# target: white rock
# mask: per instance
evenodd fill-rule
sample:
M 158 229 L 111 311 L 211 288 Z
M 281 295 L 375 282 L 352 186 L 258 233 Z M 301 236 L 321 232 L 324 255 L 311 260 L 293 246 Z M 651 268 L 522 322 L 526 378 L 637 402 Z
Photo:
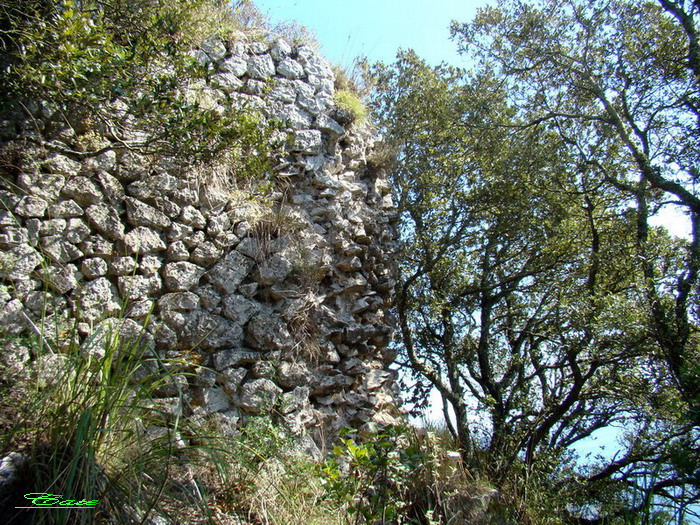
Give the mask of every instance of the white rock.
M 257 56 L 251 56 L 247 62 L 247 71 L 250 76 L 255 79 L 265 80 L 271 77 L 275 74 L 275 66 L 272 58 L 268 55 L 261 55 Z

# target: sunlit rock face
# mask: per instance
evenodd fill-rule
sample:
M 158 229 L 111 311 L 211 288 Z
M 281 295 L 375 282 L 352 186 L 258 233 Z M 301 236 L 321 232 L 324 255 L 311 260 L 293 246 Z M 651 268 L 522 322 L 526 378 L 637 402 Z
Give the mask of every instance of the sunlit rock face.
M 0 329 L 11 334 L 21 334 L 43 316 L 55 325 L 65 318 L 77 319 L 83 340 L 110 319 L 128 320 L 131 334 L 141 330 L 162 358 L 191 359 L 191 375 L 184 383 L 188 414 L 225 420 L 221 427 L 233 430 L 251 415 L 270 414 L 297 434 L 333 435 L 340 427 L 393 422 L 395 374 L 387 369 L 394 355 L 387 349 L 393 330 L 388 311 L 391 301 L 396 217 L 384 172 L 369 163 L 376 141 L 369 130 L 340 123 L 334 103 L 334 75 L 328 64 L 309 47 L 296 48 L 279 39 L 273 44 L 208 42 L 192 55 L 209 71 L 207 79 L 193 88 L 199 100 L 216 108 L 219 100 L 232 99 L 237 107 L 258 109 L 267 120 L 279 122 L 285 150 L 274 160 L 272 189 L 266 194 L 252 194 L 253 182 L 241 183 L 231 167 L 204 174 L 181 162 L 117 147 L 90 158 L 71 154 L 70 135 L 57 127 L 51 112 L 38 107 L 32 119 L 3 122 L 0 138 L 5 151 L 20 147 L 29 163 L 2 171 L 0 195 Z M 46 148 L 23 140 L 28 137 L 49 141 L 57 148 Z M 163 388 L 164 401 L 175 393 Z

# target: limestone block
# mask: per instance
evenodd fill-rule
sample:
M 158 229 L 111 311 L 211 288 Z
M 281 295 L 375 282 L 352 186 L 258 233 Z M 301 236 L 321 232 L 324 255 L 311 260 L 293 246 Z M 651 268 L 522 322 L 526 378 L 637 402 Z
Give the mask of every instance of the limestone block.
M 311 154 L 317 154 L 321 152 L 323 144 L 321 131 L 316 130 L 301 130 L 295 132 L 295 139 L 291 150 Z
M 41 198 L 30 195 L 24 197 L 14 209 L 15 215 L 26 218 L 33 217 L 43 217 L 48 206 L 47 201 Z
M 202 407 L 205 413 L 209 413 L 222 412 L 228 410 L 230 405 L 230 397 L 221 388 L 215 387 L 203 389 L 203 403 Z
M 272 362 L 266 361 L 259 361 L 254 364 L 250 370 L 250 376 L 253 378 L 273 378 L 276 373 L 275 367 Z
M 310 128 L 313 122 L 313 117 L 306 111 L 292 104 L 288 104 L 280 108 L 272 113 L 272 117 L 282 122 L 286 123 L 290 128 L 303 130 Z
M 146 255 L 141 258 L 139 265 L 139 269 L 141 273 L 147 276 L 152 276 L 157 274 L 163 265 L 163 261 L 160 257 L 153 255 Z
M 182 312 L 172 310 L 160 311 L 162 321 L 182 336 L 187 322 L 186 314 Z
M 113 246 L 109 241 L 98 235 L 94 235 L 89 237 L 80 243 L 79 247 L 86 256 L 108 256 L 112 254 Z
M 224 92 L 229 93 L 237 91 L 243 86 L 243 81 L 239 77 L 239 76 L 232 72 L 226 72 L 217 74 L 212 77 L 212 84 L 213 86 L 223 90 Z
M 297 101 L 300 106 L 311 114 L 315 116 L 319 115 L 322 111 L 322 107 L 316 97 L 313 93 L 313 87 L 312 90 L 312 95 L 308 96 L 304 94 L 297 94 Z
M 17 185 L 26 192 L 49 201 L 53 201 L 57 199 L 65 183 L 65 178 L 63 175 L 42 173 L 42 172 L 29 171 L 20 173 L 17 177 Z
M 293 340 L 289 332 L 286 324 L 278 314 L 270 311 L 263 311 L 256 315 L 249 321 L 246 331 L 246 342 L 253 348 L 264 351 L 283 350 L 291 350 L 294 345 Z
M 81 265 L 81 271 L 86 278 L 90 279 L 94 279 L 106 275 L 108 271 L 108 263 L 101 258 L 89 258 L 84 260 Z
M 39 226 L 39 234 L 43 236 L 59 235 L 65 230 L 67 223 L 64 219 L 51 219 L 42 221 Z
M 151 229 L 141 226 L 139 226 L 128 233 L 124 238 L 124 244 L 128 254 L 147 254 L 156 253 L 165 250 L 166 246 L 158 233 Z
M 65 294 L 76 287 L 78 284 L 78 271 L 76 266 L 72 264 L 65 264 L 67 265 L 42 267 L 37 272 L 43 282 L 61 294 Z
M 247 349 L 239 348 L 233 348 L 231 349 L 221 350 L 214 354 L 214 368 L 218 371 L 222 371 L 231 367 L 239 367 L 244 364 L 251 364 L 261 360 L 261 353 Z
M 206 66 L 210 61 L 210 57 L 203 51 L 198 49 L 196 50 L 189 51 L 189 55 L 201 66 Z
M 111 170 L 115 167 L 116 161 L 116 153 L 112 150 L 108 150 L 97 155 L 89 158 L 84 162 L 84 168 L 96 171 L 102 170 L 107 171 Z
M 30 237 L 28 229 L 14 226 L 4 226 L 0 235 L 0 248 L 7 250 L 30 242 Z
M 64 175 L 66 176 L 75 175 L 81 168 L 81 163 L 61 154 L 55 154 L 42 163 L 44 168 L 51 173 Z
M 187 261 L 189 258 L 189 252 L 185 245 L 182 241 L 178 241 L 171 244 L 168 247 L 166 255 L 167 260 L 175 262 L 180 261 Z
M 298 386 L 291 391 L 283 394 L 280 403 L 279 411 L 283 414 L 288 414 L 292 412 L 308 408 L 310 406 L 309 399 L 310 389 L 306 386 Z
M 280 38 L 274 42 L 270 50 L 270 54 L 273 59 L 278 62 L 283 60 L 289 56 L 292 52 L 292 47 L 285 40 Z
M 234 393 L 239 387 L 243 382 L 248 372 L 247 368 L 239 367 L 229 367 L 222 370 L 222 375 L 225 379 L 224 389 L 230 393 Z
M 162 211 L 168 218 L 172 219 L 176 218 L 180 215 L 182 207 L 166 198 L 162 197 L 156 197 L 154 201 L 156 208 Z
M 316 118 L 315 126 L 322 131 L 327 133 L 333 137 L 345 135 L 346 131 L 343 127 L 334 120 L 323 114 L 319 114 Z
M 277 67 L 277 73 L 280 75 L 289 79 L 301 79 L 304 75 L 304 68 L 296 61 L 290 58 L 286 58 L 281 61 Z
M 344 360 L 340 365 L 340 370 L 349 375 L 353 376 L 363 374 L 369 372 L 369 367 L 361 360 L 355 357 L 348 359 Z
M 326 395 L 331 393 L 338 392 L 350 387 L 354 382 L 352 378 L 342 374 L 332 376 L 326 376 L 320 379 L 321 380 L 312 385 L 312 390 L 311 395 L 313 396 Z
M 86 240 L 90 236 L 91 231 L 86 222 L 80 218 L 70 218 L 67 222 L 65 231 L 64 232 L 65 239 L 69 242 L 75 244 L 79 244 Z
M 354 272 L 358 271 L 362 269 L 362 263 L 358 256 L 346 258 L 336 264 L 336 267 L 341 270 L 347 272 Z
M 214 239 L 214 245 L 222 251 L 227 251 L 231 248 L 237 246 L 240 240 L 236 235 L 230 232 L 225 232 L 216 235 Z
M 201 44 L 201 50 L 205 52 L 213 62 L 217 62 L 222 60 L 226 55 L 227 51 L 226 47 L 223 42 L 217 39 L 213 38 L 209 38 Z
M 362 384 L 362 390 L 367 391 L 371 391 L 379 389 L 383 384 L 389 380 L 391 376 L 389 372 L 382 370 L 372 370 L 366 373 Z
M 161 311 L 168 310 L 190 311 L 199 308 L 200 304 L 200 297 L 196 294 L 188 291 L 186 292 L 179 292 L 164 294 L 158 301 L 158 305 Z
M 272 58 L 268 55 L 261 55 L 257 56 L 251 56 L 247 61 L 247 72 L 252 78 L 257 79 L 264 80 L 271 77 L 275 74 L 275 66 Z
M 210 285 L 206 284 L 195 289 L 194 291 L 200 299 L 201 308 L 210 311 L 216 310 L 222 299 L 222 295 Z
M 247 71 L 248 66 L 246 60 L 238 56 L 233 56 L 228 58 L 221 63 L 220 67 L 222 71 L 231 73 L 237 77 L 242 77 Z
M 126 197 L 127 221 L 133 226 L 141 226 L 164 229 L 169 227 L 171 223 L 170 219 L 163 213 L 155 208 L 132 197 Z
M 258 283 L 248 283 L 239 285 L 238 290 L 244 297 L 251 298 L 256 294 L 258 287 Z
M 209 416 L 211 421 L 219 425 L 222 433 L 226 435 L 232 436 L 236 434 L 238 430 L 238 424 L 241 417 L 240 412 L 236 409 L 232 409 L 221 412 L 217 412 Z
M 248 322 L 252 316 L 256 314 L 260 308 L 259 304 L 249 300 L 240 295 L 230 294 L 232 295 L 226 295 L 223 300 L 223 315 L 227 318 L 242 326 Z
M 141 275 L 129 275 L 118 277 L 118 286 L 122 297 L 129 300 L 138 300 L 146 298 L 148 295 L 159 292 L 162 288 L 162 283 L 160 277 L 156 275 L 148 277 Z
M 284 425 L 290 432 L 296 435 L 300 435 L 304 433 L 306 429 L 317 424 L 318 423 L 315 411 L 309 408 L 305 408 L 288 414 L 283 418 Z M 317 447 L 315 451 L 308 454 L 317 457 L 323 457 Z M 312 441 L 309 445 L 307 441 L 307 445 L 315 446 Z
M 0 210 L 0 227 L 9 226 L 14 226 L 17 220 L 14 216 L 13 213 L 7 210 Z
M 240 326 L 218 315 L 211 314 L 197 309 L 189 314 L 187 320 L 187 324 L 183 333 L 182 343 L 186 346 L 192 346 L 196 345 L 203 350 L 213 350 L 240 345 L 243 338 L 243 331 Z
M 126 307 L 126 313 L 127 317 L 134 319 L 142 320 L 152 313 L 153 307 L 153 301 L 149 299 L 143 299 L 130 302 Z
M 109 269 L 108 271 L 110 275 L 120 276 L 132 274 L 136 269 L 137 265 L 136 261 L 133 257 L 127 256 L 125 257 L 116 257 L 112 258 L 109 264 Z
M 83 256 L 83 252 L 74 245 L 65 240 L 64 236 L 60 235 L 56 235 L 52 236 L 42 237 L 41 241 L 42 251 L 57 263 L 65 263 L 73 261 Z
M 234 293 L 237 287 L 253 268 L 254 264 L 252 259 L 235 250 L 228 253 L 225 258 L 215 265 L 207 274 L 210 283 L 221 292 L 228 294 Z
M 172 291 L 186 291 L 195 287 L 204 273 L 204 269 L 190 262 L 181 261 L 166 264 L 163 271 L 166 289 Z
M 297 95 L 294 84 L 285 79 L 279 79 L 269 92 L 267 97 L 272 101 L 276 101 L 284 103 L 295 103 Z
M 0 307 L 0 333 L 15 335 L 21 333 L 24 329 L 27 322 L 22 315 L 23 306 L 19 299 L 12 299 Z
M 261 55 L 259 54 L 267 53 L 269 49 L 269 44 L 266 42 L 261 40 L 259 41 L 252 41 L 246 44 L 246 48 L 250 54 Z
M 178 342 L 178 336 L 176 332 L 170 327 L 164 323 L 159 323 L 156 328 L 154 336 L 157 343 L 162 347 L 171 349 L 176 347 Z
M 79 176 L 69 178 L 62 190 L 63 195 L 77 202 L 78 204 L 87 206 L 101 202 L 104 197 L 98 185 L 90 178 Z
M 245 383 L 242 388 L 240 397 L 237 404 L 243 409 L 254 414 L 267 413 L 271 412 L 277 402 L 283 391 L 269 379 L 258 379 Z
M 204 229 L 206 226 L 206 219 L 199 210 L 192 206 L 188 205 L 183 208 L 180 217 L 180 221 L 183 223 L 191 226 L 198 229 Z
M 181 241 L 188 238 L 192 235 L 194 230 L 191 226 L 174 222 L 173 222 L 167 234 L 167 237 L 170 242 L 174 242 Z
M 205 242 L 206 238 L 204 231 L 199 230 L 188 236 L 183 239 L 183 241 L 188 248 L 192 248 L 196 247 Z
M 221 254 L 221 250 L 211 242 L 207 241 L 196 247 L 192 254 L 191 258 L 193 262 L 203 265 L 208 265 L 217 261 Z
M 21 197 L 12 192 L 8 191 L 4 189 L 0 189 L 0 204 L 3 210 L 12 209 L 20 203 Z
M 280 254 L 274 254 L 259 266 L 255 276 L 255 280 L 262 285 L 271 285 L 284 281 L 291 271 L 292 265 L 288 259 Z
M 260 98 L 265 96 L 267 85 L 263 80 L 256 80 L 250 77 L 245 83 L 242 89 L 244 93 Z
M 104 277 L 102 277 L 91 281 L 85 282 L 81 288 L 74 292 L 72 297 L 76 307 L 76 311 L 78 318 L 86 321 L 93 322 L 105 316 L 117 315 L 120 311 L 121 307 L 115 287 Z
M 292 388 L 309 385 L 316 380 L 316 375 L 312 372 L 308 363 L 301 361 L 293 363 L 284 361 L 278 365 L 276 378 L 279 385 L 285 388 Z
M 116 210 L 112 207 L 104 203 L 90 205 L 86 210 L 86 215 L 91 226 L 97 230 L 100 234 L 109 239 L 118 240 L 123 237 L 125 228 Z
M 303 66 L 307 74 L 323 78 L 332 79 L 334 75 L 328 63 L 318 55 L 316 53 L 313 49 L 307 46 L 301 46 L 298 51 L 298 60 Z
M 171 175 L 164 173 L 146 178 L 132 183 L 127 186 L 127 193 L 136 198 L 142 200 L 154 199 L 175 193 L 178 189 L 178 179 Z

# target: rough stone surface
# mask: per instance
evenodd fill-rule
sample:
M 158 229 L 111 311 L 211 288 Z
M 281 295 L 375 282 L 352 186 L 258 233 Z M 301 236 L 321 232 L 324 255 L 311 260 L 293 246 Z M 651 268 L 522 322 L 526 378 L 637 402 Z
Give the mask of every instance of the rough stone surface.
M 274 407 L 283 391 L 269 379 L 257 379 L 243 385 L 241 395 L 238 403 L 241 408 L 247 411 L 255 414 L 266 413 L 270 413 Z
M 394 282 L 393 254 L 397 219 L 385 173 L 370 163 L 376 137 L 360 126 L 351 127 L 333 103 L 334 78 L 330 66 L 313 49 L 284 42 L 226 42 L 210 38 L 191 54 L 208 70 L 207 76 L 184 89 L 214 111 L 224 111 L 221 101 L 231 100 L 236 107 L 259 111 L 262 118 L 277 122 L 280 148 L 273 156 L 274 183 L 265 196 L 246 192 L 246 186 L 231 186 L 236 170 L 226 165 L 204 171 L 187 161 L 139 152 L 138 148 L 107 150 L 97 156 L 78 159 L 36 148 L 29 151 L 36 169 L 7 175 L 0 196 L 0 333 L 22 334 L 45 314 L 49 322 L 68 316 L 80 321 L 80 338 L 87 341 L 96 328 L 110 326 L 146 338 L 150 349 L 178 359 L 184 351 L 196 364 L 196 374 L 180 384 L 196 415 L 217 421 L 225 432 L 235 433 L 250 415 L 267 414 L 296 434 L 310 454 L 320 454 L 309 434 L 330 435 L 342 427 L 395 423 L 395 374 L 388 369 L 396 353 L 389 346 L 392 331 L 389 312 Z M 67 150 L 74 149 L 70 133 L 49 134 L 55 123 L 37 120 L 6 128 L 39 130 L 41 141 Z M 163 405 L 171 414 L 184 413 L 176 401 L 177 389 L 173 384 L 158 391 Z M 0 136 L 0 147 L 26 144 L 24 137 Z
M 167 290 L 178 291 L 186 291 L 196 286 L 204 273 L 204 269 L 190 262 L 176 262 L 168 263 L 164 268 L 163 274 L 165 285 Z
M 214 266 L 208 273 L 208 278 L 214 287 L 226 294 L 234 293 L 238 286 L 248 274 L 254 266 L 254 261 L 250 258 L 236 251 L 231 251 L 225 258 Z
M 158 232 L 152 229 L 140 225 L 125 235 L 124 240 L 124 244 L 128 253 L 133 254 L 145 254 L 156 253 L 164 250 L 168 248 Z

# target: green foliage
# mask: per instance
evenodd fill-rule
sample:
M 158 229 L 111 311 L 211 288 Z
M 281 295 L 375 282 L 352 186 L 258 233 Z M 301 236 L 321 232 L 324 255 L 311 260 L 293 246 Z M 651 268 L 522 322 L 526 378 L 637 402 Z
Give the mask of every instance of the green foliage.
M 356 94 L 348 90 L 340 90 L 335 92 L 334 99 L 336 106 L 345 111 L 350 115 L 351 121 L 360 125 L 366 122 L 368 114 L 367 109 L 365 105 Z
M 335 446 L 333 450 L 334 457 L 328 460 L 322 470 L 328 491 L 342 504 L 347 504 L 347 510 L 349 514 L 356 516 L 356 523 L 369 523 L 394 521 L 409 504 L 401 498 L 405 497 L 415 463 L 414 450 L 397 447 L 397 440 L 401 434 L 395 428 L 388 428 L 383 432 L 373 435 L 371 440 L 357 443 L 351 438 L 341 439 L 342 446 Z
M 82 133 L 98 130 L 110 140 L 109 148 L 133 148 L 187 159 L 195 163 L 210 163 L 226 153 L 242 171 L 260 173 L 265 169 L 271 129 L 251 111 L 236 107 L 228 98 L 217 104 L 203 104 L 191 96 L 192 86 L 207 73 L 188 52 L 201 40 L 202 31 L 215 37 L 217 28 L 225 27 L 221 17 L 233 20 L 230 8 L 220 0 L 198 0 L 114 2 L 63 0 L 46 6 L 12 4 L 2 14 L 3 39 L 6 43 L 4 54 L 6 66 L 2 72 L 2 101 L 13 103 L 42 101 L 48 112 L 67 120 L 72 127 Z
M 177 415 L 161 408 L 154 397 L 155 392 L 167 385 L 177 385 L 176 378 L 152 352 L 142 337 L 128 338 L 106 325 L 81 345 L 71 343 L 64 353 L 53 353 L 52 346 L 57 348 L 50 331 L 34 341 L 5 342 L 5 352 L 12 348 L 30 352 L 34 360 L 23 372 L 4 367 L 2 376 L 12 382 L 9 397 L 18 405 L 13 408 L 18 416 L 12 423 L 3 425 L 0 447 L 3 454 L 18 449 L 28 458 L 13 498 L 4 501 L 6 514 L 18 512 L 11 507 L 21 501 L 24 493 L 44 491 L 63 495 L 68 499 L 101 500 L 95 511 L 82 509 L 60 511 L 33 517 L 35 523 L 90 523 L 97 518 L 124 522 L 159 505 L 158 501 L 175 461 L 176 438 L 181 426 Z M 64 330 L 57 329 L 56 335 L 69 341 L 77 341 L 76 335 L 69 326 Z M 143 472 L 148 472 L 154 482 L 148 488 L 143 485 Z M 158 435 L 147 432 L 150 425 L 157 425 L 162 431 Z M 11 408 L 4 403 L 3 412 Z
M 697 449 L 697 433 L 686 416 L 696 395 L 690 364 L 696 360 L 697 313 L 686 307 L 697 298 L 697 241 L 678 240 L 648 223 L 664 198 L 681 200 L 697 225 L 695 187 L 683 158 L 696 145 L 667 138 L 696 136 L 696 119 L 683 101 L 696 96 L 688 75 L 670 65 L 679 58 L 643 51 L 636 30 L 651 31 L 652 41 L 676 41 L 682 53 L 682 34 L 654 5 L 619 2 L 543 2 L 502 2 L 498 8 L 481 10 L 474 23 L 455 26 L 455 36 L 476 63 L 472 71 L 428 66 L 413 53 L 402 53 L 393 67 L 377 66 L 378 91 L 372 104 L 381 132 L 398 158 L 391 178 L 402 219 L 402 253 L 396 307 L 401 330 L 401 349 L 419 385 L 413 400 L 420 404 L 427 384 L 437 389 L 456 416 L 453 435 L 458 439 L 468 465 L 505 493 L 518 496 L 509 503 L 509 519 L 524 521 L 575 519 L 592 508 L 603 519 L 616 517 L 626 504 L 626 483 L 642 487 L 648 496 L 661 493 L 676 511 L 698 499 L 697 484 L 673 459 L 679 443 Z M 580 465 L 570 449 L 597 429 L 615 424 L 629 428 L 617 459 Z M 627 63 L 632 55 L 643 64 Z M 646 485 L 650 470 L 657 475 Z

